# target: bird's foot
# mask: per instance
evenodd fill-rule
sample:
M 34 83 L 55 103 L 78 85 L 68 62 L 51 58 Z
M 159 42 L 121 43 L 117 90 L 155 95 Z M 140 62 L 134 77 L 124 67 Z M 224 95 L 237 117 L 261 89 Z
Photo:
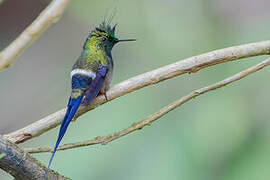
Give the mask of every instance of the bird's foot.
M 101 95 L 105 95 L 104 96 L 107 102 L 108 100 L 107 95 L 105 90 L 103 89 L 101 89 L 100 92 Z

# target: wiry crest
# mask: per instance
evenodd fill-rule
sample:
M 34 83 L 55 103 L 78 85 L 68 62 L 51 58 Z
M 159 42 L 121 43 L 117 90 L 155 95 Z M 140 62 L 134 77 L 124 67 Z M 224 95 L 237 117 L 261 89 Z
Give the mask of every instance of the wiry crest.
M 104 21 L 96 27 L 95 30 L 96 31 L 107 33 L 109 36 L 114 37 L 115 37 L 115 31 L 117 24 L 116 24 L 113 26 L 109 25 L 111 24 L 106 23 L 106 21 Z
M 102 22 L 96 27 L 94 31 L 90 32 L 92 33 L 97 32 L 105 33 L 114 38 L 115 38 L 115 31 L 117 24 L 113 25 L 111 25 L 113 20 L 117 13 L 118 12 L 116 7 L 114 7 L 111 11 L 107 11 L 107 12 L 104 17 Z

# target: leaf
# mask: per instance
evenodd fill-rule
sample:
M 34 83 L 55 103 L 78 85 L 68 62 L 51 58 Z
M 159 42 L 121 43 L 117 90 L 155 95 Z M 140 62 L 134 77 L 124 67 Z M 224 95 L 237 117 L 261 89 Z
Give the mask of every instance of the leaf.
M 0 155 L 0 159 L 2 159 L 5 155 L 6 157 L 6 153 L 1 153 Z

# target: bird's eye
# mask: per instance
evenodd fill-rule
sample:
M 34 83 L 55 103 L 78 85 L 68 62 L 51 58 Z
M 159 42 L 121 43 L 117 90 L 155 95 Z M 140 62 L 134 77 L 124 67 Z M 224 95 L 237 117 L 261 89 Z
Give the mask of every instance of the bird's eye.
M 106 39 L 104 36 L 101 40 L 101 41 L 105 41 Z

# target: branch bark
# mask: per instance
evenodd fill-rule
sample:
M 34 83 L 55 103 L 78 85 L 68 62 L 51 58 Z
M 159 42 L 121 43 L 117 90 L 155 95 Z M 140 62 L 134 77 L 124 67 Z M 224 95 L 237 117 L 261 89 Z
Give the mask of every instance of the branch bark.
M 9 67 L 16 57 L 20 54 L 43 32 L 53 23 L 57 22 L 61 16 L 65 9 L 69 1 L 70 0 L 53 0 L 46 9 L 42 11 L 40 15 L 35 19 L 32 24 L 27 27 L 13 42 L 1 52 L 0 53 L 0 71 L 4 69 L 5 68 Z
M 29 154 L 25 152 L 16 145 L 8 141 L 2 136 L 0 136 L 0 168 L 1 168 L 12 175 L 15 179 L 22 180 L 29 180 L 44 179 L 44 175 L 46 170 L 46 167 L 42 165 L 39 161 L 34 158 Z M 51 170 L 49 170 L 49 178 L 52 180 L 65 180 L 69 179 Z
M 10 45 L 0 52 L 0 71 L 5 68 L 9 67 L 16 57 L 24 50 L 43 32 L 53 23 L 54 23 L 59 19 L 63 12 L 69 1 L 70 0 L 53 0 L 32 23 L 32 24 L 27 27 Z M 29 154 L 25 152 L 16 145 L 8 141 L 2 136 L 0 134 L 0 168 L 11 174 L 15 179 L 29 180 L 44 179 L 44 175 L 46 170 L 46 167 L 42 165 L 39 161 L 34 158 Z M 64 180 L 69 179 L 49 169 L 49 173 L 48 175 L 50 179 L 59 179 Z M 0 0 L 0 4 L 4 1 Z
M 170 78 L 186 73 L 193 73 L 197 71 L 206 67 L 221 63 L 235 60 L 248 57 L 262 55 L 266 55 L 270 54 L 270 40 L 265 41 L 236 46 L 218 50 L 185 59 L 169 65 L 147 72 L 124 81 L 116 85 L 110 89 L 107 93 L 108 101 L 105 100 L 104 96 L 99 96 L 88 106 L 81 106 L 76 114 L 76 118 L 94 108 L 109 101 L 134 91 L 149 85 L 155 84 Z M 21 143 L 32 138 L 36 137 L 53 128 L 60 124 L 63 117 L 66 109 L 61 110 L 56 112 L 23 128 L 13 132 L 5 135 L 5 137 L 12 142 L 17 143 Z
M 105 136 L 101 136 L 97 137 L 94 139 L 81 142 L 65 144 L 61 146 L 59 146 L 58 150 L 63 150 L 70 149 L 78 147 L 87 146 L 98 144 L 106 144 L 121 137 L 141 129 L 147 125 L 149 125 L 171 111 L 192 99 L 207 92 L 220 88 L 245 77 L 269 65 L 270 65 L 270 58 L 254 66 L 236 74 L 230 77 L 218 82 L 208 86 L 193 91 L 187 95 L 181 98 L 166 106 L 142 120 L 138 122 L 134 123 L 129 127 L 120 131 Z M 31 148 L 27 148 L 23 149 L 27 152 L 32 153 L 37 153 L 53 151 L 53 147 L 48 146 L 46 147 Z

